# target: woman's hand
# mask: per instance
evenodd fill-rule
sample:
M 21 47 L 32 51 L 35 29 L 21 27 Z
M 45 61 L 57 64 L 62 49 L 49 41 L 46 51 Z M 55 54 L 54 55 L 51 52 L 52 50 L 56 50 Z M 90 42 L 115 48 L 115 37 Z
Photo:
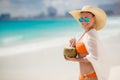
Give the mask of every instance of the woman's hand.
M 68 41 L 70 42 L 70 46 L 75 47 L 76 45 L 76 39 L 74 38 L 72 38 Z
M 71 58 L 67 56 L 64 56 L 65 59 L 70 61 L 79 62 L 89 62 L 85 57 L 81 58 L 80 57 L 78 58 Z
M 65 59 L 70 61 L 79 62 L 80 62 L 80 58 L 71 58 L 67 56 L 64 56 Z

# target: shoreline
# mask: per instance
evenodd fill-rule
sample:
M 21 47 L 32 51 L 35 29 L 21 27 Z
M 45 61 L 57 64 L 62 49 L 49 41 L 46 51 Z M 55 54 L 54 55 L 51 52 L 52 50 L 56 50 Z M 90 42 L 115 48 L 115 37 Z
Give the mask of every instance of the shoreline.
M 66 46 L 69 44 L 69 39 L 72 37 L 68 36 L 70 37 L 64 37 L 56 38 L 48 40 L 43 40 L 41 41 L 40 39 L 30 40 L 31 41 L 16 44 L 7 46 L 4 46 L 0 47 L 0 52 L 1 52 L 0 56 L 15 55 L 15 54 L 26 53 L 31 52 L 45 50 L 43 49 L 54 47 L 58 47 L 63 45 Z M 99 36 L 100 36 L 100 40 L 104 43 L 106 43 L 104 44 L 108 43 L 108 39 L 110 44 L 111 42 L 109 41 L 115 37 L 116 39 L 117 35 L 119 38 L 120 34 L 118 31 L 116 34 L 110 36 L 104 37 L 102 37 L 102 34 L 105 32 L 101 32 L 100 35 L 99 33 L 98 31 Z
M 30 41 L 26 43 L 22 43 L 18 44 L 12 46 L 0 47 L 0 52 L 3 54 L 0 54 L 0 56 L 14 55 L 23 53 L 27 53 L 37 51 L 41 51 L 47 48 L 58 47 L 63 45 L 67 45 L 68 43 L 69 37 L 65 37 L 63 38 L 59 38 L 43 41 L 38 40 L 32 41 Z

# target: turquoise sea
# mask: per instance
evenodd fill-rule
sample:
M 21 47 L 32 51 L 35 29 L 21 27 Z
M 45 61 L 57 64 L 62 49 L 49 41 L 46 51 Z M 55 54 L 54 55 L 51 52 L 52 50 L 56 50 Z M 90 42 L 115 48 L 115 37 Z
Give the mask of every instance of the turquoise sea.
M 80 35 L 83 31 L 81 27 L 79 25 L 73 18 L 68 18 L 70 19 L 60 19 L 38 20 L 19 20 L 15 21 L 17 20 L 4 21 L 0 21 L 0 46 L 14 45 L 15 44 L 28 42 L 32 40 L 39 40 L 43 41 L 52 39 L 62 37 L 70 37 L 78 35 Z M 120 25 L 119 20 L 120 22 L 120 17 L 108 17 L 107 25 L 106 26 L 100 33 L 101 36 L 102 34 L 102 37 L 106 37 L 118 34 L 120 31 Z

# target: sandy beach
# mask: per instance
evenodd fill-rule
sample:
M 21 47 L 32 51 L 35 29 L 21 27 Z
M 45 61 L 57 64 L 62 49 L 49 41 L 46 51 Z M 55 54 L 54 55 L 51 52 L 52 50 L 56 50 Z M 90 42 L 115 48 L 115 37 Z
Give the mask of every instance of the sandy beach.
M 49 41 L 45 44 L 38 41 L 39 42 L 34 42 L 27 44 L 18 45 L 14 46 L 0 48 L 0 80 L 78 80 L 79 72 L 79 67 L 78 63 L 70 62 L 65 60 L 63 56 L 63 49 L 68 43 L 69 38 L 67 38 L 61 39 L 62 43 L 61 43 L 59 39 L 55 39 L 57 40 L 52 42 L 50 41 Z M 119 80 L 120 78 L 119 74 L 118 76 L 120 69 L 120 47 L 119 43 L 120 39 L 120 34 L 118 35 L 103 39 L 104 42 L 103 43 L 106 48 L 110 53 L 110 54 L 113 53 L 113 61 L 114 65 L 111 69 L 109 77 L 109 80 Z M 108 59 L 107 57 L 106 59 Z M 53 45 L 54 44 L 56 45 Z

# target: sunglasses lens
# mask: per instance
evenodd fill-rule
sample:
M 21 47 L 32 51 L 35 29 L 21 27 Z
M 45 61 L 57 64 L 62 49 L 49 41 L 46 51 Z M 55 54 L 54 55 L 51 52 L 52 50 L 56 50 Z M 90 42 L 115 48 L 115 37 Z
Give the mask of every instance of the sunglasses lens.
M 85 23 L 86 22 L 90 22 L 90 19 L 88 18 L 84 18 Z
M 79 18 L 79 22 L 83 22 L 83 19 L 81 18 Z
M 86 17 L 87 18 L 79 18 L 79 22 L 81 22 L 85 21 L 86 22 L 90 22 L 90 19 Z

